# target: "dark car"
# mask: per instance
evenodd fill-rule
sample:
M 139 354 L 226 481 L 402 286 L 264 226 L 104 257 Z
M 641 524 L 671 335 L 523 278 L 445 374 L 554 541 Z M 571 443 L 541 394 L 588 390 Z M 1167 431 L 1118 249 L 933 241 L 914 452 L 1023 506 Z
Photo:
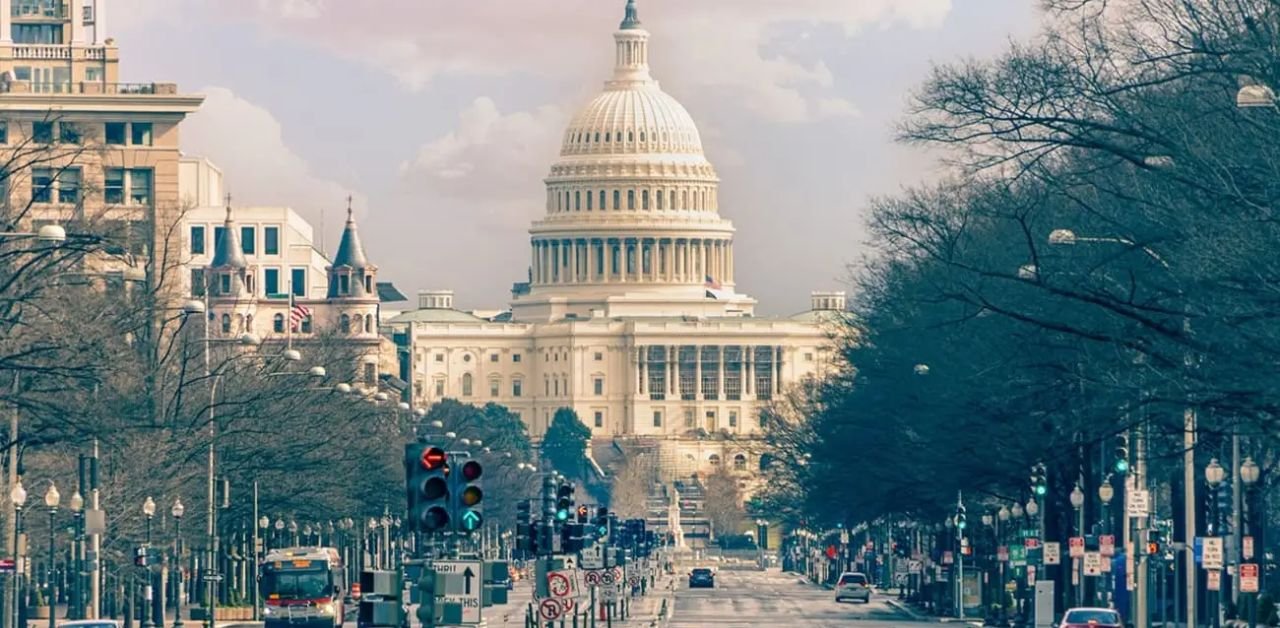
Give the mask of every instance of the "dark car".
M 701 587 L 714 588 L 714 573 L 711 569 L 705 568 L 695 568 L 689 574 L 689 588 Z
M 1120 616 L 1115 610 L 1104 608 L 1075 608 L 1067 611 L 1061 624 L 1061 628 L 1123 628 L 1123 623 Z

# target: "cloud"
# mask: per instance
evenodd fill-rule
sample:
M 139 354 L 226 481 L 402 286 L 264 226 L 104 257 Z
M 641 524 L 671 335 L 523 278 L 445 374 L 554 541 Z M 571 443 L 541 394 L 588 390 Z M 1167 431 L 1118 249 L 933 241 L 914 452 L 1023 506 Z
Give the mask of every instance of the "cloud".
M 526 112 L 502 113 L 490 97 L 479 97 L 461 112 L 455 130 L 421 146 L 414 158 L 401 164 L 400 171 L 405 183 L 430 194 L 480 203 L 489 219 L 504 229 L 516 224 L 522 228 L 531 208 L 538 209 L 537 204 L 529 201 L 543 196 L 541 180 L 546 175 L 549 161 L 555 155 L 567 117 L 562 110 L 549 106 Z
M 363 2 L 322 2 L 318 0 L 259 0 L 256 21 L 260 28 L 291 34 L 396 77 L 407 90 L 423 90 L 442 75 L 501 76 L 528 74 L 558 80 L 580 81 L 594 71 L 601 80 L 613 57 L 608 36 L 621 17 L 623 1 L 561 0 L 554 2 L 454 2 L 443 0 L 382 0 L 374 12 Z M 836 81 L 823 63 L 806 63 L 781 53 L 768 55 L 761 50 L 779 35 L 779 27 L 790 25 L 828 25 L 851 37 L 867 29 L 900 26 L 917 29 L 937 29 L 951 9 L 952 0 L 643 0 L 640 5 L 641 18 L 653 34 L 656 75 L 690 87 L 722 86 L 738 93 L 748 109 L 773 121 L 804 122 L 831 116 L 846 116 L 857 109 L 831 100 Z
M 232 193 L 235 205 L 291 206 L 318 227 L 321 210 L 343 207 L 349 190 L 339 183 L 325 179 L 312 172 L 308 162 L 287 145 L 279 122 L 268 110 L 240 97 L 225 87 L 211 86 L 199 91 L 207 97 L 201 109 L 181 125 L 181 142 L 184 153 L 206 157 L 222 169 L 227 190 Z M 355 194 L 356 209 L 367 206 L 362 196 Z

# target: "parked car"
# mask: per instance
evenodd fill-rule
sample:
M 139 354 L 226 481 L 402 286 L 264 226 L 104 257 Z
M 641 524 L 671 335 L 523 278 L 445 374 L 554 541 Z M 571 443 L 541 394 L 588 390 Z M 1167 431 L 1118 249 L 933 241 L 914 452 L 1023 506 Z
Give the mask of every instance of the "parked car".
M 1118 612 L 1107 608 L 1074 608 L 1068 610 L 1064 616 L 1059 628 L 1123 628 L 1124 624 Z
M 715 576 L 713 570 L 708 568 L 696 568 L 689 572 L 689 588 L 699 587 L 714 588 L 715 584 L 714 580 Z
M 841 575 L 835 586 L 835 601 L 839 603 L 845 600 L 860 600 L 864 603 L 869 603 L 872 589 L 866 576 L 862 573 L 846 572 Z

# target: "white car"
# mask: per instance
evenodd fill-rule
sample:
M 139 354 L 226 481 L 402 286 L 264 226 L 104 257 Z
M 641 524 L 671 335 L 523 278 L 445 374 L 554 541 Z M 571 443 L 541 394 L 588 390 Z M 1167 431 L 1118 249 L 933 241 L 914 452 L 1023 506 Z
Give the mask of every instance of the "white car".
M 839 603 L 845 600 L 860 600 L 864 603 L 869 603 L 872 592 L 872 588 L 866 576 L 862 573 L 846 572 L 841 575 L 835 586 L 835 601 Z

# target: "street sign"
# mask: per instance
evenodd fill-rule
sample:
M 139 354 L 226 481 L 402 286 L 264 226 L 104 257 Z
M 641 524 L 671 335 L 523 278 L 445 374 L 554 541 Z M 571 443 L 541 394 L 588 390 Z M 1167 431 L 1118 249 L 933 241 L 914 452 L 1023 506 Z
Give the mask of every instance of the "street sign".
M 1254 558 L 1254 540 L 1252 536 L 1244 536 L 1242 539 L 1242 557 L 1247 560 Z
M 1098 552 L 1086 552 L 1083 556 L 1083 574 L 1086 576 L 1100 576 L 1102 572 L 1102 555 Z
M 910 560 L 908 564 L 908 572 L 914 574 L 921 574 L 923 571 L 923 565 L 922 561 L 918 560 Z
M 1029 565 L 1026 569 L 1026 574 L 1027 582 L 1028 586 L 1035 586 L 1037 579 L 1037 571 L 1035 565 Z
M 840 535 L 840 540 L 841 544 L 847 545 L 849 542 L 849 532 L 846 530 L 841 530 Z
M 1255 593 L 1259 592 L 1259 566 L 1255 563 L 1245 563 L 1240 565 L 1240 591 L 1246 593 Z
M 1069 556 L 1072 558 L 1078 558 L 1083 557 L 1085 550 L 1084 538 L 1078 536 L 1076 537 L 1070 537 L 1069 542 Z
M 563 613 L 563 610 L 560 602 L 554 599 L 544 599 L 539 604 L 538 609 L 539 615 L 543 620 L 552 621 L 559 619 Z
M 574 573 L 571 571 L 550 571 L 547 575 L 547 589 L 550 597 L 555 598 L 566 598 L 574 596 Z
M 14 573 L 16 570 L 16 564 L 14 559 L 8 558 L 0 559 L 0 573 Z
M 1221 570 L 1224 565 L 1224 546 L 1222 537 L 1203 537 L 1202 548 L 1202 557 L 1201 561 L 1203 568 L 1210 570 Z
M 1129 517 L 1144 517 L 1150 512 L 1150 493 L 1146 490 L 1134 490 L 1126 493 L 1126 512 Z
M 1061 557 L 1060 546 L 1059 542 L 1045 542 L 1043 549 L 1043 561 L 1045 565 L 1057 565 L 1061 563 L 1060 558 Z
M 942 557 L 942 561 L 941 561 L 943 565 L 950 565 L 954 563 L 954 557 L 952 551 L 944 551 Z
M 605 566 L 604 561 L 604 546 L 598 543 L 582 550 L 580 562 L 582 568 L 590 570 L 603 568 Z
M 1103 557 L 1111 557 L 1115 555 L 1115 539 L 1114 535 L 1099 535 L 1099 550 Z
M 1026 549 L 1031 550 L 1040 547 L 1040 539 L 1033 537 L 1024 539 L 1024 545 Z
M 584 573 L 584 581 L 587 586 L 593 587 L 599 585 L 601 581 L 601 571 L 589 570 Z
M 1000 545 L 997 549 L 997 560 L 1003 562 L 1009 560 L 1009 550 L 1008 546 Z
M 1211 570 L 1207 572 L 1206 585 L 1208 591 L 1220 591 L 1221 587 L 1221 572 L 1217 570 Z
M 1014 545 L 1009 548 L 1010 564 L 1016 567 L 1025 566 L 1027 562 L 1026 557 L 1026 549 L 1021 545 Z
M 436 598 L 446 604 L 456 604 L 461 610 L 461 624 L 480 624 L 483 588 L 482 561 L 474 561 L 452 560 L 454 561 L 436 561 L 432 563 L 432 568 L 435 573 L 440 574 L 437 581 Z

